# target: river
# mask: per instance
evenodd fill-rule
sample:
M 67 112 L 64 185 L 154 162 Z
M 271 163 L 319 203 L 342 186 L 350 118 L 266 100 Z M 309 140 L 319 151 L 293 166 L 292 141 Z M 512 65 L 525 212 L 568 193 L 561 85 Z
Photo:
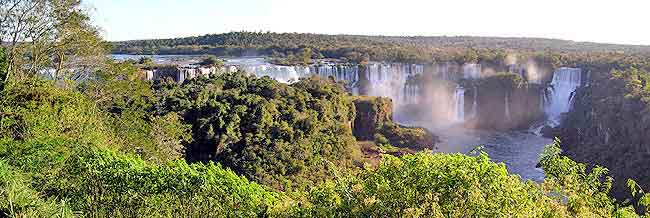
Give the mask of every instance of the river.
M 437 144 L 434 152 L 470 154 L 477 147 L 482 146 L 482 151 L 486 152 L 493 161 L 499 163 L 504 163 L 510 173 L 517 174 L 524 180 L 543 181 L 544 177 L 544 172 L 535 166 L 539 163 L 540 156 L 546 145 L 552 144 L 553 140 L 536 135 L 528 131 L 492 131 L 471 129 L 465 128 L 459 125 L 436 126 L 426 122 L 408 122 L 404 125 L 411 126 L 418 126 L 426 128 L 436 135 L 440 137 L 441 142 Z

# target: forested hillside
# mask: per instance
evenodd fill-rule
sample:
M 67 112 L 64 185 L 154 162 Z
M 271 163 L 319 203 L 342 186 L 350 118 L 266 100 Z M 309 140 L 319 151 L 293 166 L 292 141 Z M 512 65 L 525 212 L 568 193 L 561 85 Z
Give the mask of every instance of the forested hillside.
M 609 44 L 586 42 L 578 42 L 566 40 L 538 38 L 477 37 L 467 36 L 374 36 L 352 35 L 331 35 L 300 33 L 245 32 L 232 32 L 221 34 L 210 34 L 201 36 L 170 39 L 160 39 L 113 42 L 116 46 L 114 51 L 127 51 L 138 48 L 171 48 L 183 46 L 211 46 L 215 47 L 222 46 L 245 47 L 283 47 L 287 48 L 305 46 L 325 47 L 329 45 L 335 47 L 351 47 L 391 45 L 439 48 L 453 47 L 462 48 L 481 48 L 521 50 L 534 51 L 543 51 L 548 50 L 558 52 L 621 52 L 637 54 L 650 54 L 650 46 Z
M 504 60 L 510 53 L 517 53 L 551 60 L 568 62 L 586 59 L 600 59 L 604 60 L 629 58 L 635 56 L 650 57 L 650 46 L 619 45 L 537 38 L 470 37 L 466 36 L 450 37 L 423 37 L 419 36 L 409 37 L 385 36 L 329 35 L 292 33 L 250 32 L 231 32 L 222 34 L 215 34 L 193 37 L 170 39 L 140 40 L 133 41 L 113 42 L 112 53 L 127 54 L 199 54 L 230 55 L 237 56 L 244 55 L 289 56 L 296 55 L 308 48 L 312 51 L 314 57 L 340 58 L 360 62 L 370 60 L 429 63 L 433 61 L 449 61 L 468 62 Z

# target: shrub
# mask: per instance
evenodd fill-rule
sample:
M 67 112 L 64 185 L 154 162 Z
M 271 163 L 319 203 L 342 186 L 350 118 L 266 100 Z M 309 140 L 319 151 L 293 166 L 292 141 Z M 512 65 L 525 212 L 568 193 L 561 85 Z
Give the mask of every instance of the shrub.
M 50 187 L 46 192 L 61 198 L 69 199 L 70 204 L 75 210 L 82 211 L 88 216 L 95 217 L 226 217 L 248 217 L 263 216 L 271 205 L 278 199 L 278 195 L 267 191 L 259 185 L 248 182 L 245 178 L 241 178 L 231 171 L 214 164 L 188 164 L 182 160 L 175 161 L 160 165 L 150 164 L 139 158 L 126 155 L 121 155 L 111 151 L 94 151 L 71 159 L 65 171 L 61 171 L 57 186 Z

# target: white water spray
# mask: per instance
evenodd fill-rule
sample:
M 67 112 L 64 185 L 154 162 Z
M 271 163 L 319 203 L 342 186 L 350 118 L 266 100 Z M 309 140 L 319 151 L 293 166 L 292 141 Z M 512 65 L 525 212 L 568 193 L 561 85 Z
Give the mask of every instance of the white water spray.
M 478 116 L 478 87 L 474 87 L 473 103 L 472 105 L 471 118 L 477 118 Z
M 465 120 L 465 110 L 464 106 L 465 93 L 465 89 L 460 86 L 457 86 L 454 96 L 455 108 L 455 120 L 459 122 L 464 122 Z
M 505 95 L 505 99 L 504 106 L 505 104 L 504 117 L 505 115 L 506 120 L 510 120 L 511 119 L 510 108 L 509 94 L 507 92 Z
M 463 65 L 463 75 L 465 79 L 480 79 L 481 75 L 481 65 L 479 64 L 467 64 Z
M 549 98 L 545 100 L 544 104 L 545 104 L 544 110 L 549 122 L 548 124 L 554 127 L 558 125 L 561 119 L 561 114 L 569 111 L 571 107 L 571 97 L 575 91 L 581 84 L 581 77 L 582 71 L 578 68 L 569 68 L 563 67 L 555 71 L 550 87 L 547 88 L 546 92 Z

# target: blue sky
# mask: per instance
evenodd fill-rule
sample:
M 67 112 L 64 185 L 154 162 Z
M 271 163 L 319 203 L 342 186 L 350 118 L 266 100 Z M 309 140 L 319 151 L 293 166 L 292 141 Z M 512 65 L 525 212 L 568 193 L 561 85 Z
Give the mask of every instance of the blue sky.
M 542 1 L 520 0 L 319 0 L 122 0 L 87 0 L 84 4 L 89 8 L 95 24 L 102 28 L 104 37 L 108 40 L 122 40 L 178 37 L 237 31 L 301 32 L 335 34 L 408 35 L 456 35 L 557 38 L 581 41 L 650 45 L 650 29 L 647 22 L 650 18 L 646 13 L 650 6 L 650 0 L 546 0 Z

